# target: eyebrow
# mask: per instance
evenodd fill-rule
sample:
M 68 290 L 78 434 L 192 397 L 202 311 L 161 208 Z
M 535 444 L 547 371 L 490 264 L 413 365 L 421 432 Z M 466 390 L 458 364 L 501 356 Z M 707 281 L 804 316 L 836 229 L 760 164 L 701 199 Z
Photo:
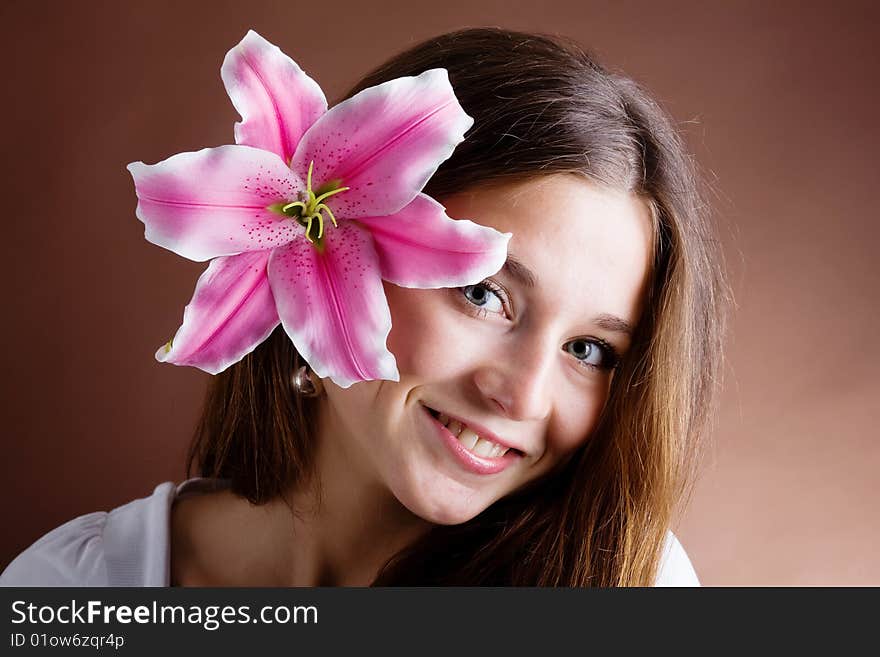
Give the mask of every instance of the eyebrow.
M 633 328 L 628 322 L 617 316 L 608 314 L 600 314 L 595 320 L 596 325 L 608 331 L 622 333 L 631 336 L 633 332 Z
M 508 253 L 507 259 L 502 269 L 523 286 L 529 288 L 534 288 L 537 284 L 537 278 L 534 272 L 512 254 Z M 633 328 L 631 324 L 623 319 L 615 315 L 604 313 L 595 318 L 594 322 L 598 327 L 611 332 L 622 333 L 632 337 L 633 332 Z
M 514 256 L 509 253 L 502 270 L 507 272 L 510 276 L 516 280 L 525 287 L 534 288 L 536 285 L 537 279 L 534 273 L 524 264 Z

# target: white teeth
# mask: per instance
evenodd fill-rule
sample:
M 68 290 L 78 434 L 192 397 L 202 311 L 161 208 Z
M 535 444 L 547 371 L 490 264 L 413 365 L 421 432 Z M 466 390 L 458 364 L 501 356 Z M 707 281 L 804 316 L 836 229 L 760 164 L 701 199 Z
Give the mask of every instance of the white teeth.
M 480 438 L 477 441 L 472 450 L 476 455 L 488 457 L 493 455 L 494 449 L 498 445 L 487 440 Z
M 472 430 L 456 420 L 452 420 L 443 413 L 438 412 L 438 421 L 442 424 L 469 450 L 479 456 L 490 458 L 494 458 L 502 456 L 507 453 L 509 449 L 491 441 L 481 438 Z
M 458 440 L 468 449 L 474 451 L 475 445 L 481 442 L 487 442 L 480 439 L 473 431 L 468 428 L 464 428 L 458 436 Z
M 509 449 L 499 445 L 495 444 L 493 451 L 489 456 L 493 458 L 503 456 Z

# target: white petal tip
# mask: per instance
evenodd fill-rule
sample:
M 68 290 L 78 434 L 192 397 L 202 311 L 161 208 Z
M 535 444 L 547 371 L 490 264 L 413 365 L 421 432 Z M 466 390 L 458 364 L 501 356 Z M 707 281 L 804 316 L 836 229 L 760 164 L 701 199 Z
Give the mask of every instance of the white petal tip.
M 441 67 L 429 69 L 421 73 L 419 77 L 432 78 L 436 77 L 444 79 L 448 81 L 448 69 Z
M 170 342 L 168 342 L 159 347 L 155 353 L 155 359 L 159 362 L 167 362 L 171 352 Z
M 261 36 L 258 32 L 251 28 L 246 32 L 245 36 L 241 40 L 240 44 L 244 44 L 248 42 L 253 41 L 266 42 L 265 38 Z

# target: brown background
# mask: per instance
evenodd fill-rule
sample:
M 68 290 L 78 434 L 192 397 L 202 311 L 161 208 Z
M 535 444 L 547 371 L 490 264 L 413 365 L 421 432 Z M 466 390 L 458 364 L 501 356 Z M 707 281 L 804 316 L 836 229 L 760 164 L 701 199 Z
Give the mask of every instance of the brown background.
M 3 330 L 3 471 L 1 567 L 42 533 L 70 518 L 146 495 L 162 480 L 181 480 L 185 447 L 201 400 L 205 374 L 155 363 L 152 352 L 175 331 L 202 267 L 145 242 L 126 162 L 154 162 L 178 152 L 231 142 L 235 115 L 218 74 L 224 53 L 252 26 L 295 58 L 335 98 L 368 69 L 414 41 L 451 29 L 482 24 L 571 35 L 652 89 L 681 124 L 712 185 L 738 305 L 732 328 L 723 402 L 710 460 L 677 530 L 705 584 L 880 584 L 880 531 L 877 283 L 877 133 L 878 10 L 870 3 L 652 2 L 444 0 L 440 3 L 314 2 L 2 2 L 1 9 L 5 167 L 2 179 L 5 304 Z

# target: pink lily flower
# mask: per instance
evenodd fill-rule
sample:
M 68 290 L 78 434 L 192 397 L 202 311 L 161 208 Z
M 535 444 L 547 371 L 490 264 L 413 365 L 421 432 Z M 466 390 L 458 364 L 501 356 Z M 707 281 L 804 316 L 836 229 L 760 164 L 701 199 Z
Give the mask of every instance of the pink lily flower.
M 178 332 L 155 356 L 159 361 L 194 366 L 214 375 L 246 356 L 280 324 L 316 374 L 346 388 L 356 381 L 380 379 L 399 380 L 396 361 L 385 345 L 392 321 L 381 280 L 412 288 L 456 287 L 476 283 L 503 267 L 510 234 L 446 216 L 444 207 L 420 191 L 473 124 L 456 99 L 444 68 L 374 86 L 329 109 L 321 88 L 293 60 L 252 30 L 225 57 L 220 76 L 242 120 L 235 125 L 235 144 L 178 154 L 154 165 L 137 162 L 128 165 L 138 196 L 137 216 L 145 225 L 145 239 L 195 261 L 212 260 L 199 280 Z

